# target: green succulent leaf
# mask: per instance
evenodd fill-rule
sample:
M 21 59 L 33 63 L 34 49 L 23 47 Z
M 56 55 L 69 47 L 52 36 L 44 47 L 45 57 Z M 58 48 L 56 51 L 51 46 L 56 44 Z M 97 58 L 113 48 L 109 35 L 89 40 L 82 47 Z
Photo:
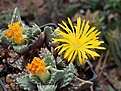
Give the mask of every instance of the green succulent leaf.
M 26 30 L 23 31 L 23 33 L 25 36 L 26 34 L 28 38 L 38 36 L 41 32 L 40 27 L 39 29 L 39 25 L 38 27 L 35 23 L 32 27 L 27 27 L 26 25 Z
M 50 35 L 52 32 L 52 28 L 48 26 L 47 25 L 44 29 L 44 32 L 48 33 Z
M 60 70 L 53 68 L 50 69 L 51 73 L 51 77 L 48 83 L 50 84 L 54 84 L 63 77 L 64 73 L 64 70 Z
M 52 42 L 52 38 L 51 34 L 53 33 L 52 28 L 48 26 L 47 25 L 44 29 L 45 39 L 45 46 L 49 49 L 51 49 L 51 46 L 50 46 Z
M 72 81 L 74 74 L 74 66 L 71 62 L 64 70 L 65 72 L 62 83 L 62 86 L 60 87 L 65 87 L 66 86 Z
M 21 22 L 21 19 L 19 11 L 17 7 L 14 9 L 14 12 L 12 17 L 11 24 L 15 23 L 16 22 Z
M 40 58 L 41 58 L 45 61 L 46 65 L 47 66 L 51 66 L 52 68 L 56 68 L 55 60 L 53 56 L 50 51 L 46 48 L 41 48 L 41 49 L 40 53 L 41 51 Z
M 36 35 L 40 34 L 41 31 L 39 27 L 35 24 L 34 24 L 31 29 L 32 33 L 32 36 L 36 36 Z
M 37 88 L 37 86 L 30 81 L 29 75 L 24 76 L 26 77 L 21 78 L 17 78 L 17 81 L 24 90 L 36 90 Z
M 53 32 L 51 27 L 47 26 L 44 28 L 44 30 L 45 34 L 47 38 L 46 37 L 46 41 L 51 41 L 52 38 L 49 38 L 53 36 L 50 36 Z
M 2 43 L 2 39 L 4 36 L 2 30 L 0 30 L 0 43 Z
M 23 63 L 26 64 L 24 61 L 24 60 L 23 56 L 19 57 L 20 56 L 16 56 L 16 59 L 11 58 L 10 61 L 11 61 L 10 64 L 11 65 L 14 67 L 20 69 L 21 71 L 24 67 Z
M 30 82 L 32 82 L 33 84 L 37 84 L 41 82 L 41 81 L 37 75 L 31 75 L 29 76 Z
M 56 32 L 52 32 L 50 36 L 51 40 L 53 38 L 57 38 L 58 37 Z M 55 28 L 58 29 L 60 28 Z
M 7 40 L 3 33 L 1 33 L 0 36 L 0 43 L 4 43 L 9 45 L 10 43 L 11 42 Z
M 63 60 L 62 56 L 57 56 L 56 61 L 56 62 L 59 67 L 66 68 L 66 62 L 67 61 Z
M 74 76 L 72 81 L 71 81 L 69 85 L 66 86 L 66 88 L 61 88 L 62 91 L 71 91 L 69 90 L 74 91 L 82 91 L 82 90 L 90 87 L 93 83 L 90 81 L 86 81 L 81 79 L 76 76 Z
M 38 84 L 37 87 L 38 87 L 38 91 L 55 91 L 57 87 L 58 86 L 52 85 L 46 85 Z
M 28 45 L 27 44 L 25 45 L 21 45 L 13 46 L 14 51 L 16 51 L 16 52 L 21 54 L 22 53 L 23 53 L 28 49 Z
M 26 27 L 26 29 L 24 29 L 23 34 L 27 36 L 27 38 L 31 38 L 29 37 L 32 36 L 32 31 L 31 27 Z

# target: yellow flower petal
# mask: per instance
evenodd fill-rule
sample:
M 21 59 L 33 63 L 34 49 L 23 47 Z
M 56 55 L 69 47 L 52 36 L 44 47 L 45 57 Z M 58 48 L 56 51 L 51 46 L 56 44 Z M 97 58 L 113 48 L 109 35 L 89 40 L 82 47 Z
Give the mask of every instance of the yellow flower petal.
M 94 58 L 94 56 L 100 57 L 98 56 L 101 56 L 97 53 L 88 49 L 85 49 L 85 52 L 89 54 Z
M 70 49 L 67 49 L 64 55 L 64 58 L 67 58 L 73 50 L 73 48 L 68 48 Z
M 80 17 L 78 18 L 77 19 L 77 25 L 74 25 L 74 27 L 69 17 L 68 20 L 69 23 L 71 28 L 70 29 L 64 21 L 62 21 L 63 25 L 59 24 L 59 26 L 64 30 L 60 30 L 60 29 L 54 32 L 57 32 L 57 36 L 60 36 L 57 38 L 52 38 L 53 42 L 58 42 L 61 44 L 54 49 L 58 50 L 58 53 L 59 55 L 64 54 L 64 58 L 68 59 L 66 60 L 72 62 L 77 58 L 75 57 L 78 57 L 80 64 L 84 64 L 87 59 L 88 59 L 88 55 L 89 55 L 93 58 L 97 56 L 101 56 L 99 54 L 92 50 L 93 49 L 105 49 L 104 47 L 100 47 L 101 44 L 105 42 L 97 40 L 99 39 L 99 34 L 102 32 L 100 32 L 94 27 L 90 28 L 89 21 L 86 22 L 84 19 L 82 22 Z
M 74 34 L 74 28 L 72 23 L 69 17 L 68 20 L 68 21 L 70 25 L 73 32 Z
M 63 52 L 69 48 L 69 46 L 64 46 L 66 47 L 62 46 L 64 47 L 59 51 L 58 55 L 59 53 L 59 55 L 63 53 L 61 52 Z
M 83 33 L 82 33 L 81 37 L 84 37 L 88 30 L 90 26 L 89 25 L 89 21 L 87 21 L 86 25 L 85 25 Z
M 81 17 L 77 18 L 77 27 L 76 31 L 77 29 L 76 33 L 79 34 L 80 34 L 80 28 L 81 22 L 81 18 L 79 18 Z
M 77 55 L 77 50 L 75 50 L 75 52 L 73 56 L 72 57 L 71 61 L 69 62 L 73 62 L 75 59 Z
M 74 52 L 74 51 L 73 49 L 68 58 L 68 61 L 70 61 L 73 56 Z

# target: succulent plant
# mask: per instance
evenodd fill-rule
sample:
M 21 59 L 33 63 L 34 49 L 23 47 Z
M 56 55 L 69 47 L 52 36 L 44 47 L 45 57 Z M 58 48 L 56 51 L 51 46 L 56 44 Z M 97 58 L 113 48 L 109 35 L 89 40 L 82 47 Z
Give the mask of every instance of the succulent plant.
M 16 52 L 21 54 L 25 52 L 29 49 L 30 43 L 34 36 L 34 40 L 35 39 L 37 38 L 38 40 L 38 36 L 39 37 L 43 36 L 39 33 L 41 33 L 41 32 L 40 28 L 36 25 L 34 25 L 31 27 L 27 26 L 22 22 L 19 12 L 17 8 L 15 8 L 12 19 L 10 24 L 8 24 L 9 29 L 4 30 L 2 31 L 1 29 L 0 33 L 1 32 L 0 38 L 0 42 L 3 43 L 7 44 L 8 45 L 13 47 L 14 51 L 16 51 Z M 40 34 L 40 36 L 38 35 Z
M 90 27 L 89 22 L 85 23 L 85 19 L 81 25 L 81 18 L 77 18 L 77 25 L 75 25 L 74 27 L 69 17 L 68 19 L 70 26 L 69 26 L 63 21 L 61 22 L 65 25 L 58 24 L 63 29 L 61 32 L 60 28 L 47 25 L 43 26 L 40 27 L 35 24 L 32 26 L 28 26 L 23 23 L 20 17 L 19 11 L 16 7 L 11 21 L 11 24 L 8 24 L 9 29 L 8 29 L 4 31 L 0 30 L 0 40 L 1 44 L 5 44 L 9 46 L 13 50 L 9 53 L 17 54 L 14 58 L 10 56 L 10 64 L 15 67 L 20 69 L 20 75 L 23 71 L 24 74 L 22 76 L 18 75 L 17 74 L 15 78 L 17 82 L 23 88 L 21 89 L 32 91 L 32 90 L 43 91 L 54 91 L 58 90 L 63 91 L 70 91 L 70 90 L 74 91 L 78 91 L 93 84 L 93 83 L 89 81 L 83 80 L 81 79 L 79 74 L 82 73 L 77 71 L 78 69 L 76 66 L 84 66 L 89 55 L 93 57 L 97 56 L 101 56 L 99 54 L 92 50 L 90 49 L 104 49 L 106 48 L 99 46 L 104 42 L 98 40 L 98 35 L 101 33 L 97 30 L 95 30 L 95 27 L 89 28 Z M 79 62 L 75 65 L 74 62 Z M 86 37 L 86 40 L 82 40 L 85 39 Z
M 38 91 L 50 91 L 51 90 L 49 90 L 51 86 L 52 88 L 51 87 L 52 91 L 55 91 L 56 86 L 59 85 L 56 83 L 61 82 L 58 80 L 62 80 L 64 82 L 60 83 L 63 85 L 60 87 L 65 87 L 67 85 L 72 81 L 74 74 L 74 66 L 73 64 L 69 64 L 67 67 L 62 70 L 57 69 L 54 57 L 52 53 L 46 48 L 41 48 L 41 50 L 39 56 L 41 56 L 37 58 L 43 59 L 46 65 L 46 68 L 49 67 L 48 71 L 49 73 L 51 75 L 48 75 L 48 73 L 46 74 L 47 73 L 42 74 L 44 73 L 39 73 L 39 76 L 37 71 L 35 74 L 36 75 L 30 75 L 32 74 L 19 78 L 21 77 L 17 78 L 17 81 L 20 85 L 21 86 L 25 89 L 29 89 L 27 90 L 32 89 L 30 90 L 35 89 L 35 87 L 38 87 Z M 42 75 L 42 77 L 45 81 L 44 82 L 41 78 Z M 48 77 L 49 76 L 49 79 L 44 77 Z M 27 87 L 30 85 L 32 87 Z M 47 86 L 46 90 L 45 89 L 46 85 Z
M 57 87 L 58 86 L 52 85 L 44 85 L 38 84 L 37 87 L 38 87 L 38 91 L 55 91 Z

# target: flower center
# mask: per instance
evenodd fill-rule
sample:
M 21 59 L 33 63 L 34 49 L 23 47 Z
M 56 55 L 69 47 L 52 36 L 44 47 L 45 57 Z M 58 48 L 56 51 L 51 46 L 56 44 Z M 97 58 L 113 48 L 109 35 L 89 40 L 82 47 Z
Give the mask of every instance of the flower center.
M 81 42 L 80 42 L 79 38 L 75 38 L 73 42 L 72 41 L 72 45 L 73 45 L 75 49 L 77 49 L 81 47 Z

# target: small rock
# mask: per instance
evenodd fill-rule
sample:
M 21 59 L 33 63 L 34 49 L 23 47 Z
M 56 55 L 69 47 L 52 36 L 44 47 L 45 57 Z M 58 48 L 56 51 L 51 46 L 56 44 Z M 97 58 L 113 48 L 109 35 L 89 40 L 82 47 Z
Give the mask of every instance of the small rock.
M 10 85 L 12 89 L 12 90 L 16 90 L 15 89 L 16 84 L 12 82 L 11 84 L 10 82 Z
M 12 78 L 13 74 L 12 75 L 11 73 L 7 75 L 8 77 Z
M 6 89 L 11 89 L 10 85 L 8 84 L 5 85 Z
M 20 86 L 16 84 L 16 88 L 15 86 L 16 91 L 20 91 Z
M 14 81 L 8 76 L 6 76 L 6 83 L 12 83 Z

